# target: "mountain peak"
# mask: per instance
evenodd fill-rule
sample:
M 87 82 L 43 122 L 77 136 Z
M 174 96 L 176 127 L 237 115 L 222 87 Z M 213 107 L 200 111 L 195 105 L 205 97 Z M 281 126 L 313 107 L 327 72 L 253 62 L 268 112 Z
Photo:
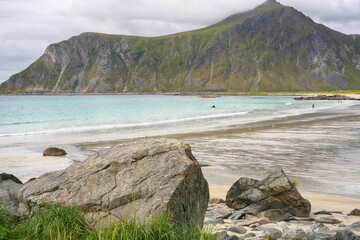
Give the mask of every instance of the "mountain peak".
M 280 3 L 275 0 L 267 0 L 260 5 L 257 7 L 267 7 L 271 6 L 275 4 L 279 4 Z

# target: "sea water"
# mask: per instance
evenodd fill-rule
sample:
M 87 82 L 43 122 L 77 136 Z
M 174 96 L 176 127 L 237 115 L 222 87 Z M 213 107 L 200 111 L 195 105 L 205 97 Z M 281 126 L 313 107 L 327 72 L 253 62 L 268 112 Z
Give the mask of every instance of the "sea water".
M 211 166 L 206 170 L 212 175 L 218 173 L 217 183 L 228 184 L 239 176 L 249 176 L 262 175 L 270 169 L 283 168 L 292 176 L 299 179 L 304 186 L 312 186 L 317 182 L 321 182 L 316 189 L 324 188 L 337 191 L 330 187 L 331 181 L 326 185 L 326 176 L 331 170 L 335 176 L 338 168 L 340 176 L 348 174 L 357 176 L 346 178 L 352 180 L 348 188 L 340 187 L 347 184 L 344 177 L 337 177 L 337 187 L 356 196 L 360 196 L 358 167 L 359 163 L 356 157 L 360 127 L 357 120 L 349 123 L 344 120 L 359 117 L 360 109 L 360 101 L 295 101 L 292 96 L 223 96 L 215 98 L 202 98 L 198 96 L 151 95 L 70 95 L 68 96 L 0 96 L 0 171 L 12 173 L 23 179 L 36 177 L 45 172 L 64 168 L 74 161 L 81 161 L 93 153 L 81 147 L 86 143 L 106 142 L 141 137 L 162 136 L 172 134 L 185 134 L 184 139 L 191 143 L 194 153 L 200 162 Z M 41 158 L 42 151 L 49 146 L 63 147 L 68 153 L 67 157 L 55 159 Z M 336 155 L 331 151 L 338 148 Z M 341 141 L 336 141 L 341 135 Z
M 312 102 L 306 101 L 295 101 L 291 96 L 235 96 L 212 98 L 202 98 L 195 96 L 136 95 L 102 95 L 86 96 L 0 96 L 0 147 L 8 146 L 14 144 L 33 143 L 37 142 L 42 143 L 50 142 L 55 144 L 74 143 L 88 141 L 92 142 L 177 133 L 217 130 L 227 128 L 233 125 L 254 123 L 265 120 L 316 112 L 321 110 L 343 108 L 354 103 L 350 102 L 342 104 L 326 101 L 315 102 L 316 109 L 312 109 Z

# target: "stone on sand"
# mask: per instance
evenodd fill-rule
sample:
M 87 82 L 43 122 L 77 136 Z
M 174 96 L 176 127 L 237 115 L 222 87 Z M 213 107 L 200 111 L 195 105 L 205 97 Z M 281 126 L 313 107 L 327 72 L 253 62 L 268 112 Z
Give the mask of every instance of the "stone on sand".
M 23 187 L 19 193 L 20 207 L 22 214 L 28 214 L 44 204 L 75 204 L 85 212 L 91 224 L 97 227 L 103 227 L 110 221 L 115 223 L 125 218 L 133 216 L 136 210 L 136 218 L 140 220 L 148 220 L 165 210 L 171 214 L 174 221 L 187 224 L 194 220 L 201 228 L 209 200 L 209 190 L 207 182 L 204 178 L 199 163 L 192 154 L 190 146 L 173 139 L 141 139 L 124 143 L 98 152 L 83 162 L 74 164 L 64 170 L 46 173 Z
M 335 218 L 331 217 L 321 217 L 317 219 L 316 218 L 316 222 L 320 223 L 331 224 L 337 224 L 343 222 Z
M 43 156 L 63 156 L 68 154 L 65 151 L 65 150 L 54 147 L 50 147 L 46 149 L 45 149 L 43 153 Z
M 251 213 L 255 215 L 259 214 L 260 212 L 272 209 L 280 209 L 285 213 L 289 213 L 295 216 L 304 217 L 308 217 L 311 209 L 311 205 L 309 201 L 303 198 L 292 183 L 290 181 L 282 170 L 278 170 L 273 172 L 261 181 L 248 178 L 241 178 L 233 184 L 227 193 L 226 198 L 226 202 L 229 207 L 239 210 L 239 212 L 233 215 L 244 213 Z

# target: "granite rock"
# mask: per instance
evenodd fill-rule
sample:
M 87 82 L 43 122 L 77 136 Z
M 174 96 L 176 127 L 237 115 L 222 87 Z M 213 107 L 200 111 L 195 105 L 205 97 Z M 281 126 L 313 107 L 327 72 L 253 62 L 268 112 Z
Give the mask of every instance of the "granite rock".
M 127 142 L 98 152 L 83 162 L 74 164 L 64 170 L 47 173 L 27 184 L 19 191 L 18 197 L 22 214 L 29 214 L 45 204 L 75 204 L 85 212 L 90 224 L 100 227 L 110 221 L 117 222 L 125 218 L 133 216 L 136 210 L 136 217 L 140 220 L 147 220 L 166 209 L 171 214 L 174 221 L 188 224 L 193 221 L 202 226 L 209 199 L 209 190 L 207 182 L 204 178 L 199 163 L 192 154 L 190 146 L 173 139 L 157 139 L 143 139 Z
M 17 201 L 17 193 L 23 186 L 22 182 L 16 177 L 14 175 L 5 173 L 1 173 L 0 176 L 0 203 L 4 205 L 10 214 L 14 215 L 18 215 L 18 205 L 19 205 Z
M 68 154 L 65 151 L 65 150 L 54 147 L 50 147 L 46 149 L 45 149 L 43 153 L 43 156 L 63 156 Z
M 226 196 L 226 202 L 229 207 L 239 210 L 240 209 L 243 211 L 239 213 L 251 213 L 256 215 L 264 211 L 272 209 L 280 209 L 285 213 L 289 213 L 295 216 L 304 217 L 308 217 L 311 209 L 311 205 L 309 201 L 303 198 L 287 177 L 283 171 L 279 170 L 271 173 L 271 174 L 261 181 L 248 178 L 241 178 L 232 185 Z

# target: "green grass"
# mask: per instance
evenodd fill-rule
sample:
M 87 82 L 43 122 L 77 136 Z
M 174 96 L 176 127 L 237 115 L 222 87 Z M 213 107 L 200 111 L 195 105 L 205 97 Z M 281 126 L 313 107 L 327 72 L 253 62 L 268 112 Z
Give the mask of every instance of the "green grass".
M 189 226 L 185 225 L 180 226 L 172 222 L 169 214 L 165 213 L 160 214 L 157 218 L 152 219 L 147 222 L 141 223 L 137 221 L 135 216 L 116 224 L 110 224 L 108 228 L 102 229 L 94 229 L 87 223 L 83 212 L 76 207 L 55 206 L 43 210 L 31 217 L 26 219 L 18 220 L 10 215 L 3 206 L 0 206 L 0 240 L 6 239 L 9 240 L 41 240 L 45 239 L 54 240 L 69 240 L 73 239 L 80 240 L 128 240 L 132 239 L 143 240 L 189 240 L 193 239 L 206 240 L 216 240 L 219 236 L 211 234 L 209 230 L 201 230 L 195 223 Z

